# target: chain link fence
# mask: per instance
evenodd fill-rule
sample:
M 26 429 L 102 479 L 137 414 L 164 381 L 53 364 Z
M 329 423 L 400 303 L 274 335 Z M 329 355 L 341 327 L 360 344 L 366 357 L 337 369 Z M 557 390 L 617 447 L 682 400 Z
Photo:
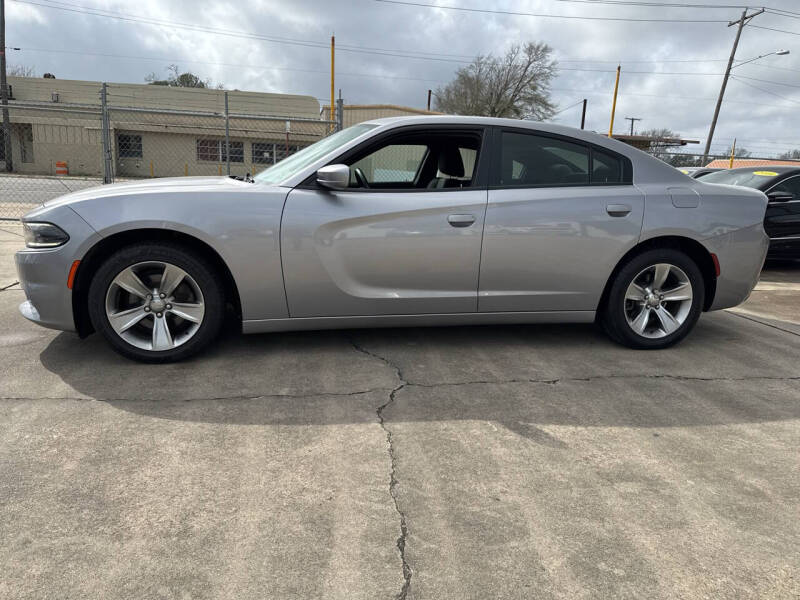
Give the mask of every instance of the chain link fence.
M 210 176 L 251 176 L 338 129 L 336 122 L 270 113 L 263 106 L 263 94 L 231 93 L 214 90 L 197 90 L 177 106 L 163 94 L 153 97 L 145 91 L 138 92 L 130 86 L 103 85 L 96 92 L 97 104 L 59 103 L 56 97 L 50 102 L 10 101 L 0 140 L 0 219 L 16 219 L 45 202 L 63 194 L 109 183 L 161 177 Z

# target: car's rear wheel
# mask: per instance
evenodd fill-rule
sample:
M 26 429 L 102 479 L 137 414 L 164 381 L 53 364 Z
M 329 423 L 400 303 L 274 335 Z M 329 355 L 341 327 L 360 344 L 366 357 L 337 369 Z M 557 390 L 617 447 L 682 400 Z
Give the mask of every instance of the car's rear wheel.
M 643 349 L 657 349 L 669 347 L 683 339 L 696 324 L 703 307 L 705 287 L 701 270 L 691 258 L 679 250 L 665 248 L 647 251 L 630 259 L 618 272 L 612 283 L 601 319 L 604 327 L 612 339 L 629 347 Z
M 137 244 L 121 249 L 109 257 L 94 275 L 89 291 L 89 312 L 94 326 L 117 351 L 127 357 L 146 362 L 167 362 L 183 359 L 203 349 L 218 335 L 224 316 L 224 300 L 223 289 L 215 271 L 206 261 L 180 246 L 158 242 Z

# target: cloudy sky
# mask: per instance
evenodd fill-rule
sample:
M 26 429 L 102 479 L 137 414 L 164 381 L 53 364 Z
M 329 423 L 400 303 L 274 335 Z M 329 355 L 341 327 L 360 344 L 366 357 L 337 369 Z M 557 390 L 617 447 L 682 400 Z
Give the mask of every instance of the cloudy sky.
M 9 63 L 34 67 L 38 76 L 49 71 L 59 78 L 140 83 L 150 71 L 164 76 L 170 62 L 231 89 L 307 94 L 324 101 L 329 93 L 329 38 L 336 34 L 336 83 L 347 103 L 390 103 L 424 108 L 427 90 L 446 83 L 457 69 L 477 54 L 502 53 L 510 44 L 541 40 L 552 46 L 560 71 L 552 86 L 553 99 L 562 111 L 553 121 L 579 126 L 580 106 L 569 106 L 588 98 L 587 128 L 605 132 L 608 127 L 616 63 L 623 65 L 615 132 L 630 127 L 623 117 L 638 117 L 637 129 L 669 128 L 689 138 L 704 141 L 735 32 L 726 22 L 740 17 L 743 7 L 734 0 L 676 0 L 672 2 L 621 0 L 413 0 L 402 2 L 379 0 L 259 0 L 234 2 L 191 0 L 7 0 L 7 45 L 23 49 L 8 52 Z M 770 156 L 800 146 L 800 6 L 799 0 L 769 0 L 768 8 L 795 14 L 764 13 L 744 29 L 736 58 L 742 61 L 780 49 L 791 50 L 789 56 L 771 56 L 733 70 L 711 152 L 723 152 L 735 137 L 756 156 Z M 485 11 L 451 10 L 445 6 Z

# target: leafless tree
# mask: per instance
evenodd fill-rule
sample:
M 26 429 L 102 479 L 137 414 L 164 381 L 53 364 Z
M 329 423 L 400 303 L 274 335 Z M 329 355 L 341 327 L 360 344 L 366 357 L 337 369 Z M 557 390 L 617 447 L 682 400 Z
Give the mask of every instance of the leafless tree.
M 7 75 L 13 77 L 36 77 L 35 67 L 30 67 L 23 65 L 9 65 L 7 68 Z
M 555 110 L 550 100 L 550 83 L 557 71 L 556 63 L 551 57 L 552 49 L 546 44 L 529 42 L 523 46 L 514 45 L 501 58 L 491 55 L 479 56 L 470 65 L 458 69 L 454 79 L 449 84 L 436 90 L 435 110 L 451 114 L 518 118 L 540 120 L 548 118 Z
M 796 160 L 800 159 L 800 149 L 794 149 L 783 153 L 778 156 L 779 159 L 790 160 Z

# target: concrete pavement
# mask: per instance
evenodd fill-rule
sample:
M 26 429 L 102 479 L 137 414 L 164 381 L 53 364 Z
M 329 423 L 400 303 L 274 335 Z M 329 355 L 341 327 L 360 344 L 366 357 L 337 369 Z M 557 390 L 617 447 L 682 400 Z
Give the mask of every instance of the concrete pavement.
M 745 306 L 755 314 L 704 314 L 695 332 L 677 348 L 659 352 L 635 352 L 614 345 L 589 326 L 478 327 L 294 333 L 224 338 L 213 351 L 183 364 L 144 366 L 117 357 L 95 335 L 86 340 L 29 325 L 15 311 L 24 294 L 14 285 L 0 295 L 0 598 L 601 598 L 786 598 L 800 595 L 800 457 L 800 338 L 783 318 L 798 315 L 800 291 L 779 300 L 766 316 L 762 306 Z M 786 283 L 800 282 L 800 271 L 784 266 Z

